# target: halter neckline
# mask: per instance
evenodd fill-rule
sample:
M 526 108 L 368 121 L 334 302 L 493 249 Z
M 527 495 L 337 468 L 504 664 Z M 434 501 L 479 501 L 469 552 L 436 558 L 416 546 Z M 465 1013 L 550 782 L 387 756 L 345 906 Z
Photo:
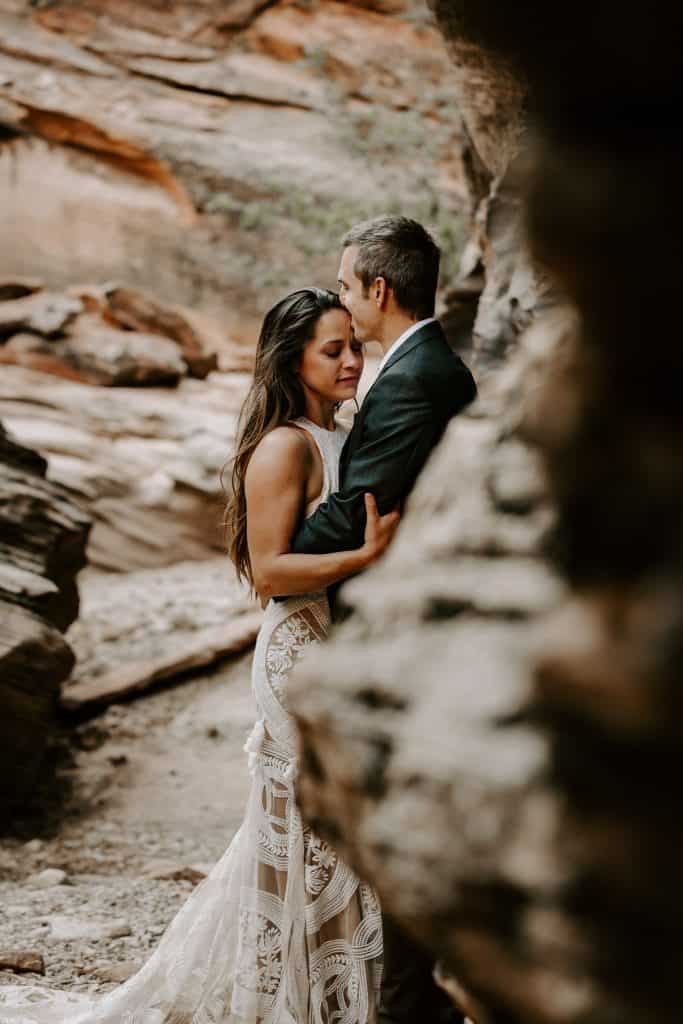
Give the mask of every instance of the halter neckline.
M 305 416 L 300 416 L 297 420 L 304 422 L 315 429 L 320 430 L 328 434 L 333 434 L 337 432 L 338 426 L 336 422 L 334 428 L 330 430 L 315 423 Z

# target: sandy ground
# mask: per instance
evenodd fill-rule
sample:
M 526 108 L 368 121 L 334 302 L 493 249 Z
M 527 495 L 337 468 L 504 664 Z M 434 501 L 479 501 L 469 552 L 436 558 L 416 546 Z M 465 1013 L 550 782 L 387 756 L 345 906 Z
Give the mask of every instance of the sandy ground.
M 58 800 L 53 793 L 50 813 L 21 824 L 22 835 L 0 839 L 0 952 L 32 950 L 43 955 L 47 973 L 18 975 L 0 970 L 0 984 L 19 981 L 93 992 L 105 992 L 144 961 L 198 877 L 186 871 L 190 879 L 172 880 L 167 875 L 189 869 L 206 872 L 224 852 L 241 820 L 248 784 L 246 756 L 241 749 L 255 717 L 249 683 L 250 653 L 207 674 L 159 691 L 127 704 L 115 705 L 99 716 L 81 724 L 60 753 Z M 42 889 L 38 875 L 48 869 L 60 869 L 67 877 Z

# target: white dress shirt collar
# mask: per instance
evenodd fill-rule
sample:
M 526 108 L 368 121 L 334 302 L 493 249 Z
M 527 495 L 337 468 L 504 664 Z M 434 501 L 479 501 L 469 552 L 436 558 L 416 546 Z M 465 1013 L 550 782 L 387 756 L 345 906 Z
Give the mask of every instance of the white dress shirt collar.
M 383 357 L 378 368 L 378 374 L 380 373 L 391 356 L 417 331 L 424 326 L 435 321 L 436 317 L 429 317 L 413 324 L 395 340 Z

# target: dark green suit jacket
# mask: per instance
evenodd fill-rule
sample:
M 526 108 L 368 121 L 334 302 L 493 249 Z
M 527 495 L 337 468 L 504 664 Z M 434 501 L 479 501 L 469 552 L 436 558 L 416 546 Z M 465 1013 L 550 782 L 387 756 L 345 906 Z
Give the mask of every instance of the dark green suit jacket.
M 292 552 L 319 554 L 358 548 L 363 545 L 366 520 L 364 493 L 371 492 L 376 498 L 380 514 L 386 514 L 406 498 L 432 450 L 440 439 L 449 420 L 474 399 L 477 387 L 468 368 L 450 348 L 439 323 L 435 321 L 417 330 L 390 357 L 367 394 L 342 452 L 340 468 L 340 488 L 301 524 L 292 544 Z

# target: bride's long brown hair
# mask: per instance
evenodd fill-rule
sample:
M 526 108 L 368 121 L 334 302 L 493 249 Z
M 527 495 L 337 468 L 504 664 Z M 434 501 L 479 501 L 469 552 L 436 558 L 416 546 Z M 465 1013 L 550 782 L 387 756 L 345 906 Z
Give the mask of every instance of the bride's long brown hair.
M 273 429 L 303 415 L 305 411 L 304 392 L 298 372 L 304 347 L 313 339 L 319 318 L 329 310 L 342 308 L 338 295 L 330 291 L 314 288 L 306 288 L 294 292 L 278 302 L 265 316 L 257 346 L 253 381 L 240 413 L 237 430 L 236 452 L 232 461 L 231 478 L 232 489 L 227 502 L 226 517 L 228 552 L 239 577 L 254 585 L 247 541 L 247 515 L 245 489 L 245 477 L 250 458 L 262 438 Z

